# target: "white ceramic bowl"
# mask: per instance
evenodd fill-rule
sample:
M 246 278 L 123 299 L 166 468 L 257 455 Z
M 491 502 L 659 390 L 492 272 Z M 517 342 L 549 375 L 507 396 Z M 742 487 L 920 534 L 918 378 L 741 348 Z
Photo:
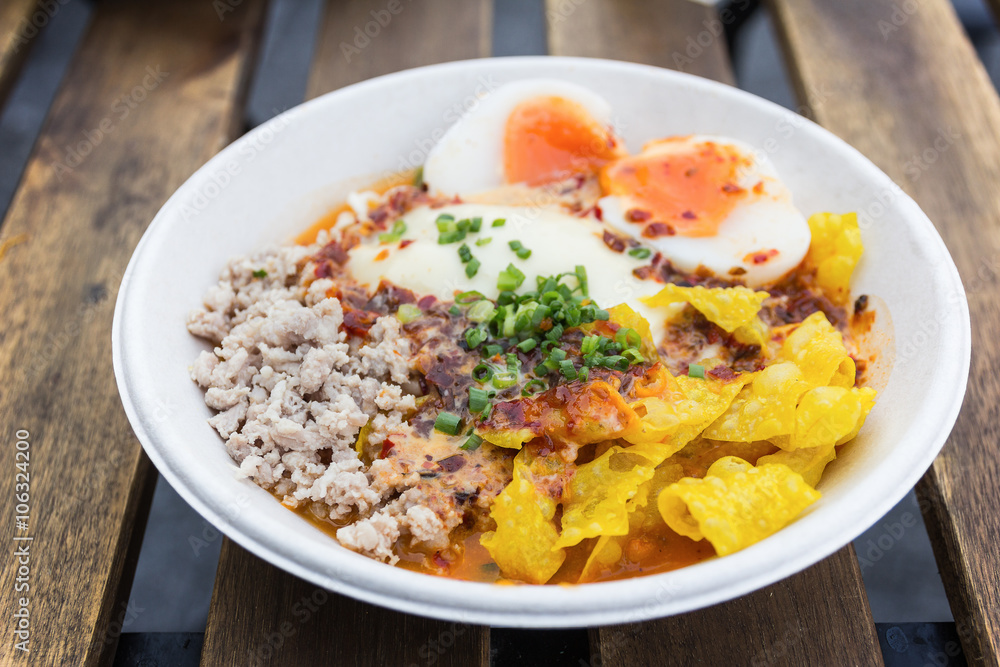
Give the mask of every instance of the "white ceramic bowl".
M 780 107 L 730 87 L 684 74 L 634 64 L 570 58 L 514 58 L 460 62 L 411 70 L 357 84 L 296 107 L 236 141 L 194 174 L 163 206 L 139 244 L 125 274 L 117 302 L 113 332 L 114 370 L 128 417 L 145 450 L 163 476 L 204 517 L 243 547 L 281 568 L 325 588 L 401 611 L 458 621 L 534 628 L 622 623 L 680 613 L 734 598 L 792 575 L 840 549 L 886 513 L 918 481 L 942 447 L 962 404 L 970 357 L 970 328 L 966 299 L 957 271 L 940 237 L 922 211 L 867 159 L 830 133 Z M 187 369 L 205 344 L 186 332 L 184 321 L 229 258 L 292 238 L 356 185 L 383 173 L 419 165 L 436 139 L 480 94 L 504 82 L 529 77 L 555 77 L 585 85 L 612 102 L 616 124 L 633 150 L 649 139 L 675 134 L 722 134 L 742 139 L 770 155 L 804 213 L 859 211 L 866 252 L 855 275 L 855 292 L 880 296 L 891 314 L 892 327 L 882 307 L 878 345 L 885 347 L 875 383 L 882 385 L 878 402 L 859 437 L 829 468 L 820 485 L 823 497 L 790 527 L 743 551 L 665 574 L 571 587 L 504 586 L 449 580 L 391 567 L 350 552 L 249 481 L 234 478 L 236 467 L 206 419 L 211 415 Z

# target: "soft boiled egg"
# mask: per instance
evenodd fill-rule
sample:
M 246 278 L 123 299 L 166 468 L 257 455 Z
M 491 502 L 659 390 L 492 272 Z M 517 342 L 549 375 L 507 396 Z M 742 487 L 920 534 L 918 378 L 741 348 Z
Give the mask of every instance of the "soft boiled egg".
M 456 292 L 475 290 L 490 298 L 498 297 L 497 277 L 511 263 L 525 274 L 524 289 L 533 289 L 537 278 L 573 271 L 577 265 L 585 266 L 588 274 L 589 296 L 600 306 L 606 308 L 625 302 L 649 320 L 655 340 L 661 340 L 665 332 L 665 321 L 670 309 L 645 305 L 638 299 L 658 293 L 663 285 L 653 280 L 633 280 L 631 271 L 642 263 L 626 253 L 615 253 L 603 241 L 604 226 L 594 219 L 574 217 L 553 209 L 477 204 L 456 204 L 441 208 L 419 207 L 403 215 L 405 230 L 399 242 L 383 243 L 371 238 L 350 250 L 348 268 L 357 281 L 375 287 L 382 278 L 406 287 L 419 295 L 433 295 L 442 300 L 452 300 Z M 458 219 L 482 218 L 480 232 L 471 232 L 464 241 L 479 264 L 477 272 L 470 277 L 458 251 L 460 243 L 439 244 L 436 220 L 444 212 Z M 527 259 L 518 257 L 508 244 L 517 240 L 532 253 Z M 497 220 L 505 221 L 499 227 L 492 224 Z
M 776 281 L 796 267 L 807 253 L 811 237 L 806 217 L 793 206 L 791 196 L 766 156 L 757 156 L 753 148 L 738 140 L 709 136 L 683 136 L 649 142 L 640 154 L 619 159 L 603 167 L 600 178 L 604 197 L 598 202 L 604 222 L 658 250 L 680 270 L 693 272 L 703 266 L 721 278 L 738 278 L 753 287 Z
M 586 88 L 560 80 L 531 79 L 505 84 L 483 98 L 447 131 L 429 153 L 423 169 L 423 180 L 434 194 L 469 196 L 516 183 L 534 187 L 565 180 L 578 175 L 594 175 L 603 165 L 625 154 L 610 128 L 612 108 L 604 99 Z

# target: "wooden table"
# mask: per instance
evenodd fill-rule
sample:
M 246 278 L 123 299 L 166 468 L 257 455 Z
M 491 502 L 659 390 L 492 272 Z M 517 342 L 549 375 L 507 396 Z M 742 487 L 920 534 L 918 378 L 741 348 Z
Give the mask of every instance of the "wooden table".
M 0 531 L 12 554 L 3 558 L 0 592 L 5 618 L 19 608 L 17 547 L 30 543 L 30 655 L 14 649 L 12 624 L 0 647 L 0 663 L 43 665 L 111 664 L 116 649 L 122 604 L 128 595 L 155 475 L 125 420 L 112 374 L 109 334 L 114 300 L 127 259 L 159 206 L 192 172 L 239 134 L 248 81 L 261 40 L 266 0 L 183 0 L 140 3 L 112 0 L 99 3 L 51 109 L 0 231 L 0 415 L 6 471 L 0 478 L 0 495 L 14 498 L 14 444 L 27 433 L 30 450 L 30 526 L 20 531 L 9 511 Z M 917 488 L 966 657 L 971 664 L 1000 665 L 1000 532 L 998 438 L 1000 302 L 996 296 L 1000 251 L 1000 108 L 997 95 L 947 0 L 770 0 L 802 112 L 859 148 L 915 198 L 936 224 L 955 258 L 968 290 L 974 329 L 974 354 L 967 401 L 951 439 Z M 491 628 L 456 625 L 400 614 L 324 592 L 259 560 L 227 540 L 222 550 L 202 656 L 203 665 L 278 664 L 488 665 Z M 694 613 L 640 624 L 589 629 L 591 665 L 883 664 L 855 553 L 848 547 L 796 576 L 740 599 Z M 651 63 L 733 83 L 723 28 L 737 17 L 688 0 L 548 0 L 548 42 L 552 54 L 603 57 Z M 430 63 L 491 55 L 491 0 L 401 1 L 404 13 L 348 63 L 341 47 L 386 1 L 328 0 L 309 80 L 309 98 L 379 74 Z M 32 41 L 25 26 L 58 3 L 6 0 L 0 3 L 0 105 Z M 294 605 L 316 595 L 325 599 L 303 620 Z

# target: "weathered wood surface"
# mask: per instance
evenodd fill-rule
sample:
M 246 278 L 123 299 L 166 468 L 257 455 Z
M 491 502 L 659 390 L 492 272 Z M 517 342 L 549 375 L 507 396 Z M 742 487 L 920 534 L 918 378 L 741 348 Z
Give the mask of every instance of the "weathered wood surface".
M 263 3 L 250 0 L 220 22 L 210 2 L 183 0 L 169 3 L 109 2 L 99 7 L 65 78 L 0 231 L 0 238 L 25 241 L 8 248 L 0 260 L 0 378 L 0 415 L 7 473 L 0 477 L 0 492 L 6 500 L 15 497 L 15 433 L 28 434 L 30 495 L 27 528 L 18 527 L 10 513 L 0 529 L 4 545 L 29 545 L 28 575 L 13 553 L 1 559 L 0 606 L 10 618 L 24 596 L 30 615 L 29 654 L 16 650 L 10 633 L 0 645 L 0 663 L 7 665 L 110 665 L 123 622 L 136 612 L 125 607 L 152 488 L 153 470 L 134 437 L 123 412 L 112 372 L 110 331 L 115 295 L 128 260 L 146 225 L 173 190 L 232 137 L 234 110 L 241 106 Z M 28 591 L 14 589 L 19 576 L 30 584 Z
M 242 665 L 255 658 L 268 665 L 396 665 L 425 664 L 467 666 L 489 664 L 489 628 L 440 622 L 393 612 L 316 588 L 262 561 L 226 539 L 221 555 L 202 655 L 202 665 Z M 326 8 L 308 86 L 308 98 L 366 79 L 410 67 L 490 55 L 491 3 L 487 1 L 418 3 L 381 3 L 331 0 Z M 313 595 L 329 598 L 304 620 L 296 605 Z M 276 647 L 262 639 L 285 630 L 295 635 Z M 248 647 L 260 653 L 247 654 Z M 429 40 L 430 33 L 441 37 Z
M 24 61 L 37 34 L 49 20 L 49 15 L 39 9 L 37 0 L 4 0 L 0 5 L 0 109 L 1 109 L 14 83 Z M 40 12 L 36 18 L 36 12 Z
M 850 546 L 828 559 L 791 578 L 740 599 L 691 614 L 644 623 L 592 629 L 591 653 L 601 666 L 720 664 L 836 664 L 877 665 L 883 662 L 858 563 Z M 726 51 L 724 25 L 736 17 L 732 14 L 716 14 L 714 9 L 686 0 L 652 3 L 636 1 L 590 0 L 581 4 L 548 0 L 549 44 L 554 55 L 588 56 L 631 60 L 680 70 L 730 83 L 734 80 Z
M 1000 462 L 998 458 L 1000 383 L 996 371 L 1000 363 L 996 332 L 1000 325 L 997 278 L 1000 261 L 1000 100 L 948 1 L 895 2 L 891 0 L 771 0 L 800 99 L 815 119 L 865 153 L 919 203 L 937 226 L 957 263 L 969 298 L 973 329 L 972 367 L 965 404 L 951 438 L 917 490 L 969 664 L 1000 665 L 1000 556 L 995 539 L 1000 530 L 1000 509 L 994 501 L 1000 494 Z

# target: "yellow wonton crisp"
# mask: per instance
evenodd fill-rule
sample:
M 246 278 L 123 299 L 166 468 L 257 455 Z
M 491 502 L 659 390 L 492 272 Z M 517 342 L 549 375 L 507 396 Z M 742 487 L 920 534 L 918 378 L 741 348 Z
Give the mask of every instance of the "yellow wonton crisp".
M 874 390 L 869 388 L 859 389 L 847 389 L 829 386 L 815 388 L 804 394 L 797 408 L 795 430 L 786 449 L 813 448 L 834 445 L 856 430 L 856 426 L 863 418 L 862 395 L 874 395 Z
M 658 354 L 649 323 L 643 316 L 636 312 L 627 304 L 623 303 L 609 309 L 609 321 L 621 326 L 634 329 L 641 337 L 640 351 L 647 361 L 655 362 L 659 360 Z
M 836 458 L 836 451 L 835 446 L 831 445 L 791 451 L 781 450 L 773 454 L 760 457 L 757 461 L 758 467 L 767 464 L 782 464 L 787 466 L 792 470 L 801 475 L 805 482 L 813 487 L 817 486 L 827 465 Z
M 741 390 L 724 414 L 705 429 L 703 436 L 710 439 L 738 442 L 748 442 L 768 439 L 776 435 L 791 434 L 795 428 L 796 408 L 799 397 L 810 388 L 798 367 L 793 362 L 782 362 L 767 367 L 758 373 L 750 384 Z
M 728 288 L 682 287 L 668 283 L 660 292 L 653 296 L 640 299 L 645 303 L 652 306 L 667 306 L 675 303 L 686 302 L 698 310 L 710 321 L 730 333 L 752 322 L 759 311 L 764 300 L 770 295 L 766 292 L 756 292 L 748 288 L 740 286 Z
M 838 303 L 844 303 L 848 300 L 850 278 L 863 252 L 863 247 L 856 212 L 840 215 L 829 213 L 819 213 L 811 216 L 808 221 L 812 237 L 807 261 L 817 269 L 816 280 L 819 287 L 833 300 Z
M 578 467 L 570 482 L 563 506 L 562 533 L 552 548 L 557 549 L 575 545 L 584 539 L 601 535 L 625 535 L 628 531 L 628 517 L 625 504 L 635 495 L 640 484 L 653 476 L 653 467 L 646 465 L 644 459 L 630 454 L 622 447 L 612 447 L 600 457 Z
M 834 378 L 843 378 L 847 372 L 843 368 L 855 366 L 844 346 L 842 335 L 830 323 L 822 312 L 816 312 L 807 317 L 787 338 L 783 344 L 779 355 L 780 359 L 794 362 L 802 372 L 804 379 L 810 387 L 828 386 Z
M 665 522 L 674 531 L 695 540 L 707 539 L 721 557 L 756 543 L 784 527 L 821 496 L 818 492 L 809 486 L 797 472 L 782 464 L 767 464 L 756 467 L 738 457 L 723 457 L 711 465 L 704 479 L 685 478 L 669 486 L 659 494 L 658 508 Z
M 682 376 L 673 379 L 678 390 L 639 400 L 629 404 L 639 417 L 639 428 L 624 434 L 623 438 L 632 444 L 626 451 L 643 456 L 655 466 L 681 449 L 721 415 L 725 412 L 743 386 L 753 378 L 754 373 L 745 373 L 728 382 Z
M 561 566 L 566 556 L 563 549 L 552 549 L 559 536 L 559 532 L 553 520 L 556 509 L 556 501 L 536 490 L 522 451 L 514 460 L 513 479 L 496 498 L 490 515 L 497 522 L 497 529 L 484 534 L 480 540 L 500 569 L 504 576 L 536 584 L 542 584 L 548 581 Z

